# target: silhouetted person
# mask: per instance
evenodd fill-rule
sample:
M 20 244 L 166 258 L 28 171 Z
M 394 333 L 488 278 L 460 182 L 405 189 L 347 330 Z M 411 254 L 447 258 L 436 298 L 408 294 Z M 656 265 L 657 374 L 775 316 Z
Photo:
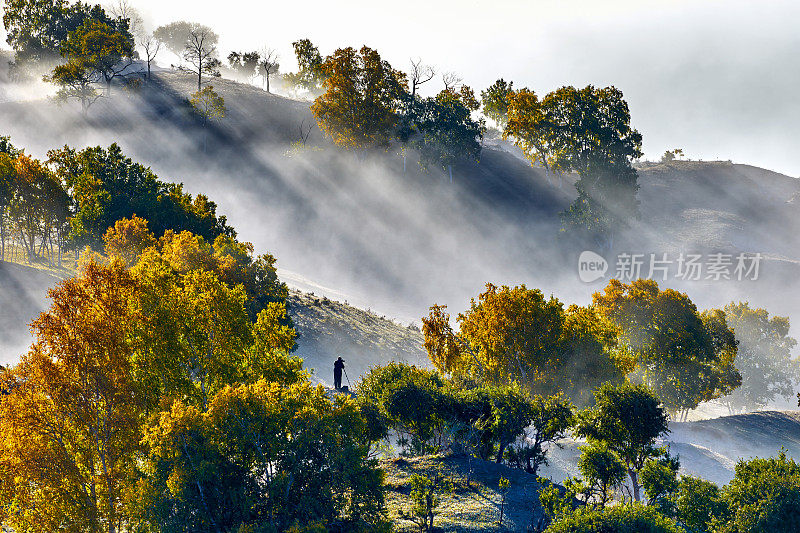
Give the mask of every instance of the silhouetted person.
M 336 390 L 341 390 L 342 374 L 345 366 L 344 361 L 340 356 L 334 363 L 334 385 Z

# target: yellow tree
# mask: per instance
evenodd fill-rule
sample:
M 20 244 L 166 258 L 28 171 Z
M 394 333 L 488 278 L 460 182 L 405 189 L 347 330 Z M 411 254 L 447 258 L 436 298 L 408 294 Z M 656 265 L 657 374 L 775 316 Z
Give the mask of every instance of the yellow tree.
M 562 303 L 553 297 L 547 299 L 539 289 L 529 289 L 523 285 L 512 288 L 487 284 L 486 290 L 471 302 L 470 309 L 457 317 L 459 331 L 454 333 L 444 306 L 432 306 L 430 315 L 423 320 L 423 332 L 430 359 L 436 368 L 445 373 L 465 375 L 496 384 L 509 384 L 515 381 L 540 394 L 563 392 L 579 403 L 583 403 L 585 392 L 607 380 L 620 381 L 631 364 L 617 346 L 617 333 L 613 325 L 591 309 L 574 306 L 565 311 Z
M 129 265 L 135 264 L 142 252 L 148 248 L 156 245 L 157 241 L 149 230 L 145 219 L 138 217 L 134 214 L 131 219 L 124 218 L 116 222 L 114 226 L 109 228 L 103 236 L 106 254 L 111 257 L 119 257 Z
M 406 74 L 392 68 L 376 51 L 364 46 L 358 51 L 350 47 L 336 50 L 322 65 L 322 69 L 327 76 L 324 86 L 327 92 L 317 98 L 311 108 L 321 128 L 339 146 L 358 150 L 386 146 L 399 119 L 398 114 L 403 96 L 407 90 Z
M 127 529 L 127 514 L 123 502 L 124 484 L 133 467 L 135 452 L 139 449 L 141 412 L 140 394 L 132 378 L 129 357 L 137 346 L 131 334 L 140 316 L 129 304 L 136 290 L 136 282 L 118 260 L 107 265 L 91 262 L 83 266 L 80 276 L 63 282 L 50 292 L 52 306 L 31 325 L 38 339 L 10 375 L 10 392 L 0 403 L 0 488 L 5 522 L 18 531 L 114 532 Z

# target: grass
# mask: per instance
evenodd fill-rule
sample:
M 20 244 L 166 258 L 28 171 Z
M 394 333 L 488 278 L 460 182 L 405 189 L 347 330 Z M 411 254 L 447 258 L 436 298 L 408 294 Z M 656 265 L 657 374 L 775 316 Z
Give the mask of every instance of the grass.
M 420 528 L 411 520 L 410 478 L 414 473 L 431 478 L 437 475 L 444 475 L 452 481 L 454 488 L 453 492 L 441 495 L 439 504 L 435 511 L 434 525 L 438 532 L 481 532 L 526 531 L 534 519 L 540 517 L 541 509 L 538 504 L 538 494 L 540 487 L 535 478 L 527 473 L 490 462 L 477 459 L 472 459 L 472 474 L 468 476 L 469 471 L 467 457 L 459 455 L 432 455 L 412 458 L 383 459 L 382 466 L 386 473 L 387 497 L 387 507 L 396 532 L 417 532 Z M 510 480 L 510 489 L 506 497 L 504 524 L 499 524 L 501 496 L 499 489 L 499 481 L 502 476 Z

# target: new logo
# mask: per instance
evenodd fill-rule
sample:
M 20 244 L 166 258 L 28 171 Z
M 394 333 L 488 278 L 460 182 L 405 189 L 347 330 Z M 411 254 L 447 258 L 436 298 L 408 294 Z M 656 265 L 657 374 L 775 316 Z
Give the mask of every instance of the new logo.
M 586 283 L 590 283 L 603 277 L 608 269 L 608 263 L 602 256 L 592 251 L 584 251 L 579 255 L 578 266 L 578 272 L 580 280 Z

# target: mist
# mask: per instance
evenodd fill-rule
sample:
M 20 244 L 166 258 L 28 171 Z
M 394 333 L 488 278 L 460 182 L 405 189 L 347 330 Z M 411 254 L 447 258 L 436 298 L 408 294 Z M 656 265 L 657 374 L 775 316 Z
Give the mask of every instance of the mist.
M 486 145 L 479 163 L 456 166 L 453 185 L 441 169 L 422 172 L 412 154 L 404 174 L 402 158 L 391 152 L 362 157 L 333 147 L 315 126 L 305 149 L 291 147 L 299 138 L 298 125 L 314 123 L 307 104 L 221 79 L 211 81 L 226 100 L 227 117 L 210 132 L 208 153 L 202 153 L 202 129 L 188 112 L 184 100 L 192 90 L 192 77 L 164 70 L 157 78 L 154 87 L 137 94 L 115 87 L 110 98 L 101 98 L 84 118 L 72 103 L 61 107 L 47 100 L 0 103 L 0 130 L 31 155 L 44 158 L 47 150 L 68 144 L 77 148 L 118 142 L 129 157 L 153 168 L 162 180 L 184 183 L 188 192 L 208 194 L 244 240 L 253 242 L 258 253 L 271 252 L 278 258 L 279 272 L 290 284 L 408 322 L 418 322 L 432 303 L 447 304 L 454 315 L 465 309 L 486 283 L 535 286 L 567 303 L 588 304 L 594 291 L 601 290 L 609 276 L 588 285 L 579 281 L 576 269 L 579 249 L 559 237 L 559 213 L 574 199 L 573 177 L 550 181 L 541 169 L 533 168 L 505 143 Z M 694 172 L 644 170 L 640 173 L 642 217 L 628 233 L 619 237 L 607 259 L 620 252 L 654 253 L 731 250 L 767 254 L 760 281 L 661 283 L 687 292 L 700 308 L 719 307 L 732 300 L 747 300 L 776 314 L 791 315 L 797 332 L 796 276 L 798 272 L 796 207 L 786 203 L 799 189 L 795 180 L 756 169 L 719 164 Z

